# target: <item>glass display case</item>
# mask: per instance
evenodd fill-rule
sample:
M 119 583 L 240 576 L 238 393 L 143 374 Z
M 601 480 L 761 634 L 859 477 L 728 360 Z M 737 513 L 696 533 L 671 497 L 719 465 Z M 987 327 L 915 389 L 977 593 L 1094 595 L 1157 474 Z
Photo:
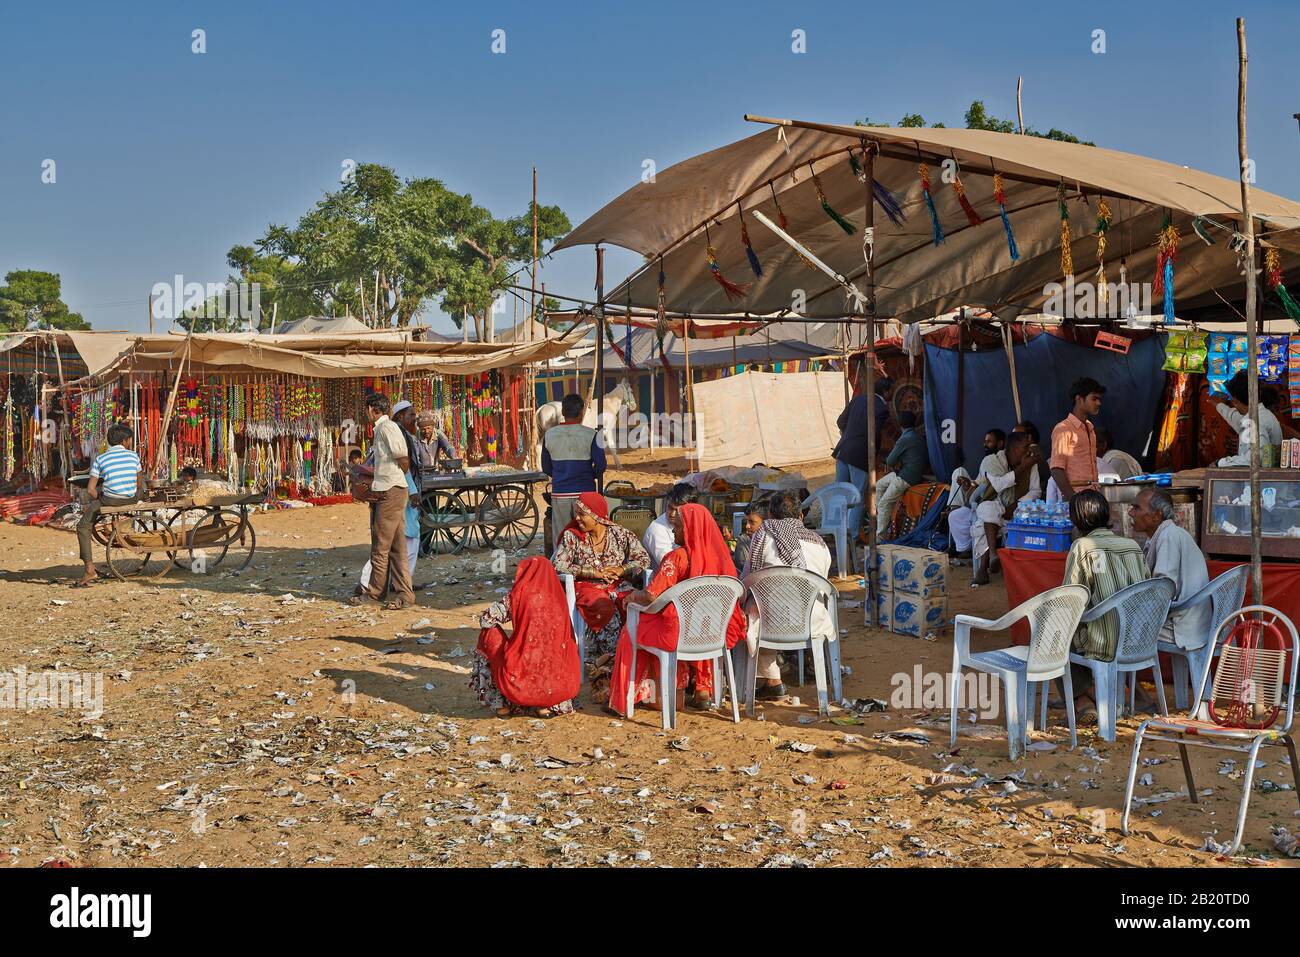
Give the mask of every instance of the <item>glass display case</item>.
M 1249 556 L 1251 548 L 1251 494 L 1248 468 L 1206 470 L 1203 502 L 1202 548 L 1208 554 Z M 1262 555 L 1267 558 L 1285 558 L 1300 559 L 1300 470 L 1286 469 L 1261 469 L 1260 492 Z

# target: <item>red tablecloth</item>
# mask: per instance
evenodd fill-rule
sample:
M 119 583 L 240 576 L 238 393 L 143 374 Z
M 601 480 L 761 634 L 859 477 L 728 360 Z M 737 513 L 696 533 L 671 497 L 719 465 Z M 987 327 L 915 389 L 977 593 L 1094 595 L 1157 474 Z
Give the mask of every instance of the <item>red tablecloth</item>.
M 1036 595 L 1062 584 L 1067 553 L 1003 548 L 998 552 L 1002 565 L 1009 610 Z M 1282 612 L 1300 627 L 1300 564 L 1264 563 L 1263 568 L 1263 582 L 1264 602 Z M 1248 563 L 1242 562 L 1208 560 L 1207 565 L 1211 579 L 1234 567 Z M 1022 621 L 1013 627 L 1013 640 L 1018 644 L 1028 643 L 1028 624 Z M 1173 672 L 1166 656 L 1162 656 L 1162 667 L 1167 680 Z

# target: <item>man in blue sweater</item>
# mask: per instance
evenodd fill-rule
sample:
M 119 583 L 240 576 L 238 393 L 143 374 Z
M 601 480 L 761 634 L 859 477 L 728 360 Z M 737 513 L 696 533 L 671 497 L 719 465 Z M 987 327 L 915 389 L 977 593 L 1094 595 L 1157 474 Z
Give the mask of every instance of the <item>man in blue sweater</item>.
M 903 431 L 885 462 L 892 470 L 879 479 L 875 487 L 877 511 L 877 539 L 882 541 L 888 528 L 896 503 L 911 486 L 920 482 L 928 466 L 928 455 L 924 435 L 917 427 L 918 419 L 915 412 L 909 410 L 899 413 L 899 423 Z
M 597 429 L 583 425 L 585 403 L 579 394 L 569 394 L 562 401 L 563 424 L 554 426 L 545 433 L 542 444 L 542 471 L 551 477 L 552 550 L 572 517 L 573 507 L 582 492 L 600 491 L 600 481 L 607 467 L 603 443 Z

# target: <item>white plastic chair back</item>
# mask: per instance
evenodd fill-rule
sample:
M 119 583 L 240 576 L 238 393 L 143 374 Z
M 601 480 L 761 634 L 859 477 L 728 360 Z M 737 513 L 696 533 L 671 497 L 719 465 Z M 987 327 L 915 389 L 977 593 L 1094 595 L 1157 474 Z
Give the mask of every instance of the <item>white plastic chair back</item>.
M 1028 680 L 1036 680 L 1035 675 L 1046 673 L 1055 673 L 1068 664 L 1073 637 L 1090 598 L 1087 588 L 1081 585 L 1063 585 L 1049 590 L 1031 599 L 1014 609 L 1011 614 L 1023 613 L 1029 623 L 1031 635 L 1026 663 Z
M 1212 609 L 1211 626 L 1211 635 L 1217 635 L 1223 623 L 1242 607 L 1246 592 L 1250 569 L 1248 565 L 1242 565 L 1223 573 L 1210 582 L 1201 592 L 1209 594 Z
M 812 494 L 805 506 L 810 506 L 814 501 L 821 502 L 822 512 L 820 530 L 834 528 L 847 524 L 848 510 L 860 503 L 860 493 L 853 484 L 845 482 L 836 482 L 823 487 Z
M 673 586 L 662 594 L 650 611 L 671 603 L 676 609 L 678 620 L 678 637 L 677 654 L 682 657 L 713 652 L 720 653 L 726 650 L 725 635 L 733 610 L 743 594 L 743 587 L 738 579 L 727 576 L 699 576 Z
M 837 600 L 837 592 L 833 585 L 823 577 L 805 569 L 789 567 L 768 567 L 749 574 L 743 582 L 746 591 L 754 600 L 758 610 L 759 640 L 768 644 L 787 644 L 798 650 L 805 646 L 811 633 L 813 612 L 818 603 L 826 600 L 829 611 Z
M 1157 641 L 1168 614 L 1168 609 L 1176 590 L 1176 584 L 1168 578 L 1158 577 L 1126 586 L 1085 614 L 1085 621 L 1108 614 L 1118 616 L 1119 633 L 1115 661 L 1120 666 L 1149 661 L 1157 652 Z
M 1300 635 L 1289 618 L 1278 610 L 1268 606 L 1250 605 L 1232 612 L 1220 627 L 1215 636 L 1216 643 L 1227 640 L 1238 620 L 1251 618 L 1278 625 L 1291 644 L 1287 650 L 1260 649 L 1255 651 L 1249 664 L 1250 677 L 1255 683 L 1255 700 L 1265 707 L 1280 705 L 1285 695 L 1285 721 L 1280 727 L 1276 724 L 1270 730 L 1279 735 L 1289 734 L 1292 725 L 1297 671 L 1300 666 Z M 1225 645 L 1215 673 L 1212 690 L 1216 704 L 1234 699 L 1238 695 L 1241 678 L 1246 676 L 1247 660 L 1241 648 Z M 1207 655 L 1198 688 L 1203 688 L 1208 680 L 1211 666 L 1216 659 Z M 1283 674 L 1288 653 L 1290 657 L 1289 676 L 1283 685 Z

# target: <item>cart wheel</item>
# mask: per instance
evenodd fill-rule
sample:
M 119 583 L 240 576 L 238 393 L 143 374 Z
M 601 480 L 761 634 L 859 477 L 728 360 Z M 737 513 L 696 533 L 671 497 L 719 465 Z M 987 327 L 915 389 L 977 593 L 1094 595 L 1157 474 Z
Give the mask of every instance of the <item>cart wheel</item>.
M 96 517 L 94 525 L 92 527 L 92 540 L 98 544 L 106 546 L 111 536 L 116 518 L 114 515 L 106 514 L 100 512 Z
M 209 573 L 221 565 L 225 571 L 237 572 L 243 570 L 250 562 L 255 550 L 255 533 L 245 514 L 233 507 L 209 512 L 208 519 L 192 527 L 186 541 L 191 570 L 197 573 Z
M 484 506 L 488 498 L 489 490 L 482 488 L 465 488 L 457 492 L 456 496 L 471 521 L 475 523 L 460 530 L 460 536 L 463 540 L 463 547 L 478 548 L 487 548 L 492 542 L 491 530 L 484 525 Z
M 525 487 L 511 485 L 498 488 L 491 492 L 483 506 L 483 512 L 492 536 L 491 547 L 514 551 L 521 550 L 530 545 L 538 532 L 539 516 L 536 503 Z
M 120 580 L 132 578 L 157 578 L 169 570 L 177 543 L 174 535 L 161 520 L 146 516 L 114 522 L 106 547 L 106 562 L 111 573 Z
M 180 545 L 189 546 L 193 529 L 212 518 L 214 514 L 213 510 L 205 507 L 192 507 L 175 512 L 167 522 L 167 527 Z M 188 550 L 184 548 L 176 550 L 172 557 L 173 564 L 180 570 L 191 571 L 193 566 L 192 545 Z
M 420 505 L 420 549 L 422 555 L 453 554 L 460 552 L 464 546 L 468 529 L 464 525 L 469 519 L 463 504 L 452 494 L 443 490 L 435 490 L 424 493 Z

